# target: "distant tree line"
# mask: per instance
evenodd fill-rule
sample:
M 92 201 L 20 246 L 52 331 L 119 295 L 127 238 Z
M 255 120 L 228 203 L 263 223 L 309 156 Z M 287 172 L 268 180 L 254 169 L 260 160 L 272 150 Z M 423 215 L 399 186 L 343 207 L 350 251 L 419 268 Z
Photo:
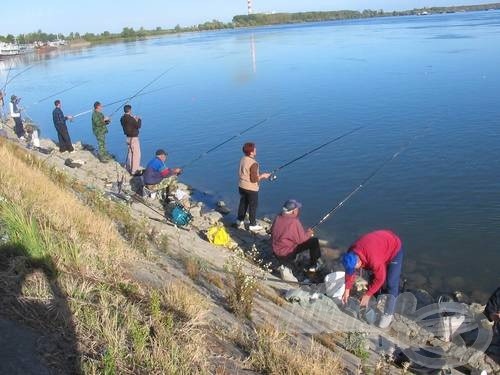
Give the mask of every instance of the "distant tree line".
M 67 35 L 59 34 L 48 34 L 41 31 L 15 36 L 11 34 L 0 36 L 0 42 L 4 42 L 24 44 L 37 42 L 49 42 L 57 39 L 71 41 L 84 40 L 93 43 L 97 43 L 118 40 L 135 40 L 153 36 L 186 32 L 227 29 L 243 27 L 297 23 L 356 19 L 377 17 L 400 16 L 416 15 L 424 13 L 430 14 L 488 10 L 493 9 L 500 9 L 500 3 L 477 5 L 423 8 L 401 11 L 386 12 L 382 9 L 376 10 L 367 9 L 362 11 L 343 10 L 337 11 L 286 13 L 239 15 L 233 17 L 232 22 L 226 23 L 216 20 L 209 21 L 202 24 L 186 27 L 178 25 L 170 29 L 164 29 L 159 26 L 154 29 L 149 30 L 142 27 L 137 30 L 127 26 L 119 33 L 113 33 L 106 31 L 99 33 L 89 33 L 81 34 L 77 32 L 72 32 Z

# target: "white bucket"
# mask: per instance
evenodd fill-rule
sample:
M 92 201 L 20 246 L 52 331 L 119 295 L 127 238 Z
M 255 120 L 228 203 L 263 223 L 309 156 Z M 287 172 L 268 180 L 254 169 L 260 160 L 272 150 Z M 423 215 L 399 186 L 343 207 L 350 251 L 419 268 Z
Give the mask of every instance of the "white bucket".
M 332 298 L 336 298 L 340 299 L 345 291 L 345 272 L 340 271 L 334 272 L 327 275 L 324 280 L 325 284 L 326 290 L 325 294 Z

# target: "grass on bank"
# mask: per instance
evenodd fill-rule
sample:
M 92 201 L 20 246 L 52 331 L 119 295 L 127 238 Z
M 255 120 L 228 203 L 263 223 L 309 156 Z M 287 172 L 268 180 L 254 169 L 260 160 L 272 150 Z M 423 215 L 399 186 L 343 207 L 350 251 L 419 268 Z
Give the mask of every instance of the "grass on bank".
M 204 346 L 204 317 L 207 306 L 206 300 L 190 288 L 181 284 L 169 284 L 162 290 L 153 290 L 126 279 L 122 264 L 141 256 L 141 252 L 130 247 L 124 242 L 113 221 L 128 217 L 117 209 L 115 217 L 109 207 L 97 210 L 84 205 L 67 187 L 73 182 L 52 170 L 16 146 L 0 140 L 0 157 L 4 164 L 0 171 L 0 227 L 3 240 L 0 244 L 0 292 L 3 298 L 0 311 L 3 315 L 22 321 L 40 331 L 49 348 L 44 356 L 47 363 L 63 372 L 108 373 L 205 373 L 207 355 Z M 135 243 L 130 237 L 128 243 Z
M 1 298 L 0 315 L 24 322 L 41 334 L 40 349 L 48 366 L 62 373 L 116 374 L 177 374 L 208 373 L 213 357 L 207 344 L 207 335 L 218 335 L 207 321 L 208 300 L 193 288 L 179 282 L 167 285 L 161 290 L 147 287 L 127 278 L 124 266 L 144 256 L 149 237 L 147 227 L 140 225 L 135 237 L 132 229 L 125 229 L 132 218 L 127 209 L 107 200 L 97 192 L 87 192 L 79 183 L 34 157 L 21 148 L 0 139 L 0 157 L 4 164 L 0 174 L 0 291 Z M 290 337 L 270 329 L 258 329 L 243 340 L 247 363 L 256 371 L 269 374 L 320 374 L 341 367 L 339 358 L 313 341 L 310 346 L 301 347 Z M 193 280 L 206 273 L 204 262 L 195 257 L 185 263 Z M 161 237 L 162 250 L 167 248 L 167 238 Z M 223 281 L 218 279 L 219 286 L 223 288 Z

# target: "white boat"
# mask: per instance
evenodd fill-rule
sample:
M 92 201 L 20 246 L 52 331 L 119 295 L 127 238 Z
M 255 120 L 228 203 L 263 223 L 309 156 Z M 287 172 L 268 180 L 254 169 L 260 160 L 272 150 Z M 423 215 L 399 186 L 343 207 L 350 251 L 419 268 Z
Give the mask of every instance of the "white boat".
M 10 43 L 6 43 L 2 42 L 0 44 L 0 57 L 11 56 L 20 55 L 21 51 L 18 45 Z

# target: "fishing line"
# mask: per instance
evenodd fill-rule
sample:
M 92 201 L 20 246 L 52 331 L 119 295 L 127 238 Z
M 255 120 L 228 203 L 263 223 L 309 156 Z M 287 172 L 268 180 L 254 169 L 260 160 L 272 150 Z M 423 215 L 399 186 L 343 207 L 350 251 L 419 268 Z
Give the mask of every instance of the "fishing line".
M 173 69 L 176 67 L 172 66 L 164 71 L 159 75 L 138 91 L 133 95 L 125 100 L 127 104 L 128 103 L 133 99 L 138 96 L 147 88 L 159 80 L 165 75 Z M 108 116 L 111 117 L 123 106 L 120 105 Z
M 369 175 L 354 189 L 348 194 L 333 208 L 324 215 L 311 229 L 313 230 L 326 221 L 332 215 L 339 209 L 369 182 L 373 178 L 388 164 L 395 159 L 410 146 L 410 144 L 419 136 L 417 135 L 400 148 L 397 152 L 387 159 L 379 166 Z
M 271 182 L 277 179 L 276 173 L 288 166 L 298 161 L 319 150 L 331 144 L 340 140 L 345 137 L 358 131 L 365 127 L 361 126 L 347 132 L 337 137 L 332 139 L 313 149 L 289 161 L 275 169 L 270 173 L 271 175 L 269 179 Z
M 175 87 L 179 85 L 171 85 L 169 86 L 165 86 L 155 89 L 144 92 L 136 96 L 137 97 L 143 96 L 156 92 L 169 88 Z M 104 104 L 103 107 L 105 107 L 113 105 L 118 103 L 122 103 L 128 100 L 129 100 L 128 96 L 127 98 L 123 98 L 110 103 Z M 77 114 L 73 116 L 73 119 L 84 115 L 89 113 L 93 111 L 93 109 L 89 109 L 89 110 L 84 111 Z
M 202 158 L 206 155 L 216 150 L 224 145 L 246 133 L 255 128 L 263 124 L 269 120 L 270 118 L 274 117 L 280 113 L 275 113 L 245 129 L 239 133 L 231 137 L 211 148 L 198 156 L 180 168 L 183 170 L 187 167 L 190 166 Z

